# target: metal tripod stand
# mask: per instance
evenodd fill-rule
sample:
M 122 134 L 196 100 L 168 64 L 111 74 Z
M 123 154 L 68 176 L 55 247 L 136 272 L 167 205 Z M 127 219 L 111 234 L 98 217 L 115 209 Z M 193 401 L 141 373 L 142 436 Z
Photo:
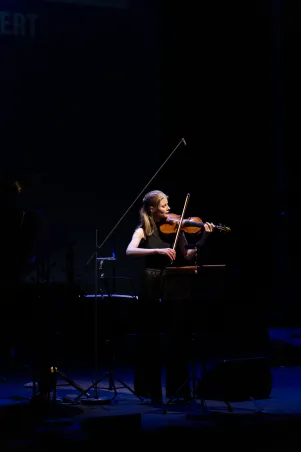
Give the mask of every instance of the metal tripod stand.
M 109 404 L 117 395 L 117 389 L 124 388 L 128 389 L 128 390 L 142 401 L 144 400 L 129 386 L 113 373 L 114 354 L 111 352 L 110 368 L 101 378 L 97 379 L 98 371 L 98 304 L 99 292 L 98 288 L 99 270 L 100 272 L 100 277 L 104 278 L 103 262 L 107 260 L 116 260 L 114 253 L 111 257 L 98 257 L 98 249 L 100 248 L 98 245 L 98 232 L 96 229 L 96 249 L 94 255 L 93 255 L 95 263 L 95 283 L 94 306 L 94 328 L 95 326 L 94 337 L 95 341 L 94 345 L 95 349 L 95 379 L 90 386 L 74 399 L 77 401 L 84 395 L 88 395 L 89 391 L 93 388 L 95 397 L 87 399 L 83 399 L 80 401 L 84 404 Z M 109 383 L 108 387 L 104 387 L 100 388 L 115 392 L 112 398 L 100 398 L 98 393 L 99 385 L 104 379 L 108 379 Z M 111 342 L 108 338 L 105 345 L 109 346 Z M 104 298 L 102 291 L 99 298 Z M 122 385 L 117 387 L 115 381 Z
M 100 378 L 92 383 L 83 394 L 79 395 L 75 400 L 79 400 L 86 393 L 93 388 L 94 390 L 94 399 L 82 400 L 82 403 L 87 404 L 92 404 L 96 401 L 101 404 L 110 403 L 117 397 L 118 393 L 117 389 L 121 389 L 124 388 L 128 389 L 131 393 L 137 397 L 142 401 L 144 400 L 128 385 L 123 381 L 113 372 L 114 355 L 115 354 L 111 353 L 111 363 L 108 371 Z M 114 391 L 114 395 L 109 399 L 98 399 L 98 389 L 106 389 L 104 390 Z M 98 384 L 107 379 L 108 381 L 108 386 L 99 387 Z M 106 342 L 107 347 L 111 346 L 110 345 L 111 341 L 107 339 Z M 117 381 L 121 386 L 115 386 Z
M 196 362 L 195 347 L 194 343 L 196 338 L 196 334 L 191 332 L 192 351 L 191 376 L 187 378 L 168 400 L 163 406 L 163 414 L 167 414 L 168 410 L 168 406 L 173 400 L 177 399 L 177 396 L 186 385 L 189 385 L 190 389 L 190 396 L 187 402 L 188 402 L 191 408 L 192 413 L 187 415 L 187 418 L 194 419 L 202 418 L 207 415 L 214 414 L 207 408 L 206 404 L 204 387 L 203 382 L 207 372 L 206 358 L 202 358 L 201 366 L 202 378 L 197 377 L 196 372 Z M 227 406 L 229 411 L 232 412 L 232 408 L 230 404 L 226 399 L 224 402 Z M 197 400 L 200 400 L 200 404 L 197 403 Z

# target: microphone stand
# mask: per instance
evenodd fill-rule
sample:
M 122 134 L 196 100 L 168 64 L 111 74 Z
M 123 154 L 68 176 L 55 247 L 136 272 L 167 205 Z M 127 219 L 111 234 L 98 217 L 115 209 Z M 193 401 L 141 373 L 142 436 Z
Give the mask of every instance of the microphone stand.
M 144 400 L 132 389 L 122 381 L 114 376 L 111 371 L 107 372 L 104 377 L 97 380 L 98 368 L 98 304 L 97 300 L 98 296 L 98 260 L 102 269 L 103 260 L 116 260 L 114 255 L 110 258 L 99 258 L 98 253 L 99 251 L 107 241 L 136 202 L 145 191 L 155 177 L 179 147 L 182 144 L 187 145 L 186 140 L 182 138 L 145 186 L 143 188 L 115 225 L 99 246 L 98 243 L 98 229 L 96 229 L 95 242 L 95 250 L 86 263 L 84 268 L 88 267 L 94 258 L 95 267 L 94 269 L 95 273 L 94 278 L 95 289 L 94 294 L 94 323 L 95 331 L 94 335 L 95 339 L 95 379 L 92 383 L 92 385 L 75 398 L 76 401 L 84 395 L 88 395 L 89 389 L 94 388 L 94 399 L 90 398 L 84 401 L 82 400 L 83 403 L 93 403 L 103 404 L 110 403 L 117 394 L 114 378 L 135 395 L 142 401 Z M 112 390 L 113 388 L 115 394 L 112 399 L 99 398 L 98 393 L 98 383 L 108 376 L 109 379 L 109 387 L 106 389 Z

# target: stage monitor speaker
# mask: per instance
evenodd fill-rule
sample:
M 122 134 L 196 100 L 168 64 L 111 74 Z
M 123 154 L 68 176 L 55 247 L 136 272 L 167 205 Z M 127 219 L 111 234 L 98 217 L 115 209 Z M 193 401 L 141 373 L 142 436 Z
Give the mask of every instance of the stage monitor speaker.
M 199 384 L 197 390 L 197 395 L 207 400 L 232 401 L 246 401 L 252 399 L 256 400 L 269 398 L 272 387 L 272 375 L 267 357 L 252 357 L 250 358 L 226 359 L 219 363 L 206 373 Z

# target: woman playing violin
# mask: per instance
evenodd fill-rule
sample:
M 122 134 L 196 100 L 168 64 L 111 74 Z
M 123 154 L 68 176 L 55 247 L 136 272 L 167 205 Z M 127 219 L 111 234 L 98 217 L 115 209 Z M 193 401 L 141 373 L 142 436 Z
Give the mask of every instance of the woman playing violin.
M 135 369 L 134 388 L 136 393 L 143 397 L 151 398 L 153 403 L 162 403 L 162 394 L 160 364 L 160 350 L 158 342 L 158 308 L 161 296 L 161 279 L 164 268 L 169 264 L 176 261 L 177 253 L 187 260 L 191 260 L 195 257 L 196 249 L 185 249 L 188 242 L 184 231 L 180 230 L 176 248 L 173 248 L 174 234 L 163 234 L 160 227 L 168 217 L 170 210 L 168 195 L 158 190 L 152 190 L 143 197 L 143 204 L 140 210 L 140 224 L 135 230 L 126 250 L 126 256 L 145 256 L 145 265 L 139 290 L 139 303 L 141 324 L 143 328 L 139 335 L 138 356 Z M 167 393 L 172 394 L 179 386 L 174 378 L 170 378 L 174 387 L 166 388 Z M 209 233 L 214 230 L 214 225 L 210 223 L 204 223 L 204 232 Z M 177 362 L 177 374 L 180 384 L 184 382 L 186 377 L 181 377 Z

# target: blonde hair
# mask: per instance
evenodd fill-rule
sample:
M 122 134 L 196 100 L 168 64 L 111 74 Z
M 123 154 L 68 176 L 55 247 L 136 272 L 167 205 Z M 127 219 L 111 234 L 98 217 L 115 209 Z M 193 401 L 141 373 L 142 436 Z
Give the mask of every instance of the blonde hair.
M 163 198 L 169 198 L 166 194 L 158 190 L 154 190 L 149 192 L 144 196 L 143 200 L 143 204 L 139 212 L 140 216 L 140 223 L 139 227 L 141 227 L 144 229 L 146 236 L 150 236 L 156 228 L 155 222 L 153 218 L 153 214 L 150 208 L 152 207 L 156 209 Z

